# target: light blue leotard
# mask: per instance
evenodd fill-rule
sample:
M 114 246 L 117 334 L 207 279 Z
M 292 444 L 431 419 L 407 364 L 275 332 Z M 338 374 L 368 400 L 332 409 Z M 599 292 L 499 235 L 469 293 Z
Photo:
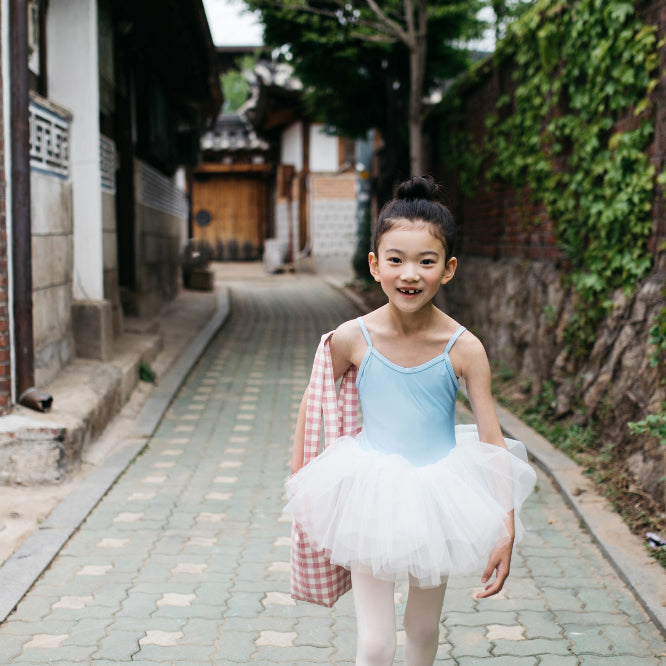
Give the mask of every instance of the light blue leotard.
M 362 449 L 379 451 L 384 454 L 399 454 L 416 466 L 430 464 L 446 456 L 456 444 L 454 418 L 456 397 L 459 384 L 449 357 L 449 352 L 458 338 L 466 329 L 461 326 L 451 338 L 442 354 L 418 366 L 405 368 L 390 361 L 375 349 L 363 319 L 359 316 L 357 320 L 367 342 L 368 347 L 358 371 L 357 384 L 363 415 L 363 429 L 358 443 Z

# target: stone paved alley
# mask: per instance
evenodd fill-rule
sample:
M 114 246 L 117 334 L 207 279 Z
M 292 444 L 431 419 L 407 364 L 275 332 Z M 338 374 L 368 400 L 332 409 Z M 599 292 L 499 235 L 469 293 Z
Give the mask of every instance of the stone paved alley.
M 350 593 L 331 610 L 295 602 L 289 597 L 288 568 L 290 523 L 279 514 L 284 501 L 282 484 L 288 473 L 292 428 L 319 334 L 358 314 L 353 303 L 322 280 L 313 276 L 286 275 L 231 282 L 232 315 L 185 381 L 148 446 L 113 487 L 0 629 L 1 664 L 239 664 L 350 664 L 354 661 L 355 637 L 352 597 Z M 629 666 L 665 664 L 666 642 L 545 476 L 539 472 L 539 483 L 524 512 L 527 532 L 514 557 L 512 575 L 499 597 L 477 601 L 478 577 L 453 580 L 446 595 L 437 664 L 557 665 L 596 664 Z M 405 588 L 398 585 L 395 597 L 398 614 L 403 613 Z M 400 646 L 395 663 L 403 663 Z

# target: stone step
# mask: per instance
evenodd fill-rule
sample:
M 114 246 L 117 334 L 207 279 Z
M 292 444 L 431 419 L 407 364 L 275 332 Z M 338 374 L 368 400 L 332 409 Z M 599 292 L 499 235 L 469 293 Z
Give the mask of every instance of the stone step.
M 19 405 L 15 406 L 10 415 L 0 418 L 0 485 L 30 485 L 61 482 L 80 465 L 82 451 L 102 433 L 111 420 L 118 414 L 138 383 L 141 362 L 151 363 L 162 348 L 162 334 L 123 333 L 113 344 L 113 355 L 110 362 L 78 358 L 62 369 L 50 385 L 44 388 L 53 398 L 52 410 L 47 413 L 40 413 Z

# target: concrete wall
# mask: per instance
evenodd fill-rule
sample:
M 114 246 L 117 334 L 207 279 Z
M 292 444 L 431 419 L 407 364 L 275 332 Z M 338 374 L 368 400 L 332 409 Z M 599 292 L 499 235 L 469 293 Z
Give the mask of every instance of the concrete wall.
M 32 258 L 33 300 L 33 331 L 35 362 L 35 382 L 37 386 L 47 385 L 74 356 L 74 347 L 71 318 L 73 261 L 72 189 L 70 180 L 32 170 L 31 176 Z
M 168 178 L 140 160 L 135 160 L 135 228 L 137 236 L 138 256 L 136 270 L 136 291 L 128 297 L 133 301 L 128 304 L 131 311 L 141 316 L 152 316 L 158 313 L 162 306 L 176 296 L 181 285 L 180 259 L 187 240 L 187 200 L 176 178 Z

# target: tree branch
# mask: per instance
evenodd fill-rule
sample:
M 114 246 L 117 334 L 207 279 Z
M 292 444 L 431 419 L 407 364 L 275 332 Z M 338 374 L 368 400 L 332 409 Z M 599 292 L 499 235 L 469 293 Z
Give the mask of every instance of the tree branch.
M 376 43 L 394 43 L 396 39 L 404 42 L 404 34 L 398 34 L 390 25 L 394 24 L 401 32 L 401 27 L 383 14 L 378 6 L 377 9 L 383 18 L 376 14 L 381 21 L 375 22 L 358 16 L 352 25 L 370 29 L 385 35 L 389 39 L 385 39 L 380 35 L 367 35 L 357 32 L 353 33 L 353 38 Z M 294 2 L 285 2 L 281 0 L 264 0 L 253 4 L 260 11 L 262 7 L 266 7 L 298 13 L 303 12 L 324 17 L 332 20 L 343 26 L 338 12 L 321 8 L 313 7 L 306 3 L 302 4 Z M 342 0 L 331 0 L 344 12 L 346 3 Z M 374 0 L 367 0 L 375 4 Z
M 381 23 L 385 28 L 387 30 L 401 41 L 410 47 L 410 37 L 400 24 L 388 17 L 377 4 L 375 0 L 366 0 L 367 4 L 373 12 L 379 19 Z

